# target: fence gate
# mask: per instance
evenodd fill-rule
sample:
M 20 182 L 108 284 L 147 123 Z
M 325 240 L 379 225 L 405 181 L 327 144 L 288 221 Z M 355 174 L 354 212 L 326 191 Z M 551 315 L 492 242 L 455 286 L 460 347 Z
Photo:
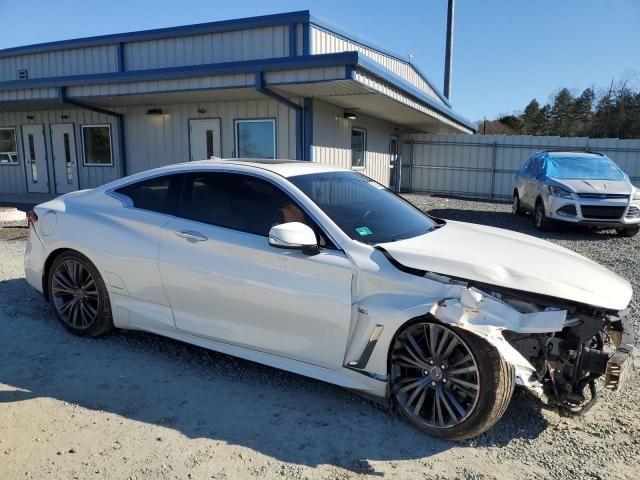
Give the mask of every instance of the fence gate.
M 501 200 L 511 200 L 515 175 L 527 158 L 538 150 L 589 150 L 606 154 L 616 162 L 629 176 L 634 184 L 640 185 L 640 140 L 596 139 L 579 137 L 524 136 L 447 134 L 410 134 L 403 137 L 403 155 L 402 192 L 409 192 L 440 194 Z

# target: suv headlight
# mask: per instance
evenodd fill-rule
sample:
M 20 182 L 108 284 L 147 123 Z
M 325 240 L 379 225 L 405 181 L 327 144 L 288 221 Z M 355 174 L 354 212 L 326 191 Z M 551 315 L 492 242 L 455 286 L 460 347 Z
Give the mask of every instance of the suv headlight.
M 632 200 L 637 201 L 635 200 L 640 200 L 640 189 L 635 189 L 632 195 Z
M 565 198 L 573 198 L 573 193 L 565 189 L 553 186 L 549 186 L 547 187 L 551 195 L 558 197 Z

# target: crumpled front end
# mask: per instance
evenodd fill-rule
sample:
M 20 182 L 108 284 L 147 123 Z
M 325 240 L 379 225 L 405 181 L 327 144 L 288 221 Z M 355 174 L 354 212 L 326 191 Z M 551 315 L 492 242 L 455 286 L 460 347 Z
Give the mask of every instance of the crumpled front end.
M 439 320 L 473 332 L 483 337 L 498 349 L 504 359 L 514 366 L 517 384 L 527 389 L 550 406 L 557 407 L 567 413 L 584 413 L 595 403 L 597 397 L 595 381 L 602 376 L 605 388 L 615 391 L 621 387 L 629 370 L 634 343 L 632 331 L 626 320 L 626 312 L 608 312 L 570 303 L 563 305 L 558 301 L 516 292 L 492 291 L 485 285 L 485 292 L 473 287 L 465 289 L 459 299 L 444 300 L 435 305 L 429 313 Z M 554 305 L 545 307 L 545 301 Z

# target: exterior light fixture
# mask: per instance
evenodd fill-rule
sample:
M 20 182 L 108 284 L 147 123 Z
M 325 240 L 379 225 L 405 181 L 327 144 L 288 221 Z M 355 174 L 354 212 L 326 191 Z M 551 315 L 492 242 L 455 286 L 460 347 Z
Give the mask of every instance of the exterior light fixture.
M 208 111 L 206 109 L 202 108 L 198 108 L 197 111 L 200 114 L 204 114 Z
M 65 120 L 69 118 L 69 116 L 65 114 L 63 114 L 60 116 L 62 117 L 60 118 Z
M 159 108 L 152 108 L 147 111 L 147 115 L 153 115 L 157 116 L 159 115 L 163 115 L 163 110 Z
M 25 117 L 29 120 L 33 120 L 35 118 L 34 115 L 29 114 Z
M 355 113 L 351 112 L 346 112 L 345 110 L 344 114 L 344 118 L 349 120 L 353 120 L 357 119 L 357 115 Z

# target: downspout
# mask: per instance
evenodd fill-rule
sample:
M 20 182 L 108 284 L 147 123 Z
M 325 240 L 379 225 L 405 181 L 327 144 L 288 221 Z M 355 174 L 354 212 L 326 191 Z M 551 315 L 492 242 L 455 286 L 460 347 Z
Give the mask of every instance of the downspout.
M 295 111 L 296 135 L 296 160 L 302 160 L 302 133 L 303 129 L 302 122 L 302 107 L 289 99 L 271 90 L 264 85 L 264 72 L 256 72 L 255 77 L 255 87 L 258 92 L 277 101 L 278 102 L 287 106 Z
M 66 87 L 60 87 L 58 90 L 58 98 L 59 102 L 66 105 L 70 105 L 87 110 L 113 117 L 118 118 L 118 132 L 121 169 L 122 169 L 122 177 L 127 176 L 127 162 L 125 136 L 124 115 L 121 113 L 84 103 L 66 96 Z

